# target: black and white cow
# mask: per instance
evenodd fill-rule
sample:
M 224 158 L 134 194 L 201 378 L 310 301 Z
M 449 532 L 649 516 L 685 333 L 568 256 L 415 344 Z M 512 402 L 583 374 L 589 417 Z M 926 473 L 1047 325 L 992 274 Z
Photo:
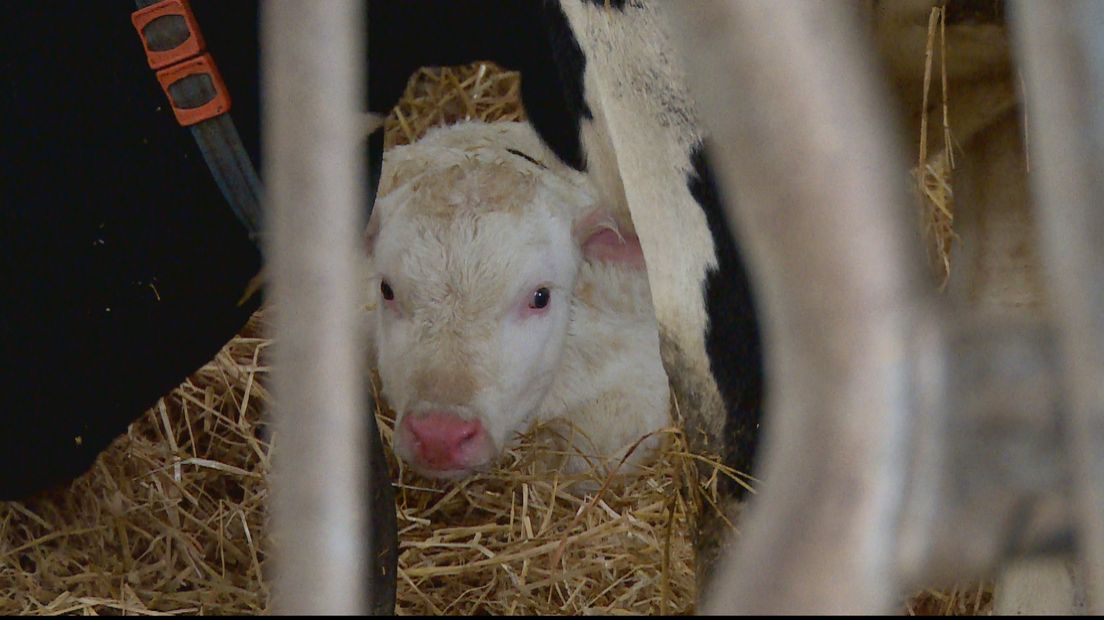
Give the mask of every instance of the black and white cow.
M 21 0 L 5 4 L 0 30 L 0 158 L 0 374 L 0 500 L 17 499 L 68 481 L 88 469 L 98 454 L 146 409 L 206 362 L 243 326 L 260 302 L 257 296 L 239 306 L 243 291 L 260 266 L 260 254 L 231 213 L 188 131 L 178 125 L 146 60 L 131 20 L 134 1 L 82 2 Z M 233 116 L 248 151 L 257 161 L 259 137 L 257 4 L 195 0 L 193 8 L 234 100 Z

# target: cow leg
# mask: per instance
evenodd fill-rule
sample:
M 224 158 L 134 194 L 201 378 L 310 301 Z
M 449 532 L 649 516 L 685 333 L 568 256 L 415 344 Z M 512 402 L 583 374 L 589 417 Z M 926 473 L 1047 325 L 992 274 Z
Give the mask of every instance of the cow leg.
M 760 415 L 763 368 L 754 306 L 744 265 L 724 218 L 682 72 L 670 43 L 663 17 L 657 7 L 645 2 L 611 3 L 566 0 L 560 5 L 585 57 L 583 91 L 591 117 L 581 127 L 588 170 L 606 200 L 630 212 L 645 255 L 661 339 L 661 354 L 685 425 L 689 447 L 696 453 L 724 454 L 726 464 L 746 474 L 750 471 Z M 736 520 L 741 510 L 742 488 L 722 476 L 723 514 L 705 508 L 696 537 L 699 589 L 703 589 L 729 529 L 725 520 Z

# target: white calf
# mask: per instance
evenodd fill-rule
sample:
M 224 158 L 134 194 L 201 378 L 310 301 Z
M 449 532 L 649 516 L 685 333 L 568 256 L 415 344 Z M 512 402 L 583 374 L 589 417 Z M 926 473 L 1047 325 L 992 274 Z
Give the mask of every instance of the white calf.
M 416 470 L 431 477 L 458 478 L 489 465 L 513 437 L 536 421 L 567 420 L 588 440 L 583 453 L 618 459 L 641 437 L 668 424 L 668 382 L 659 357 L 658 334 L 639 242 L 626 213 L 616 213 L 599 203 L 585 176 L 560 165 L 527 125 L 470 123 L 433 131 L 416 144 L 396 148 L 386 153 L 378 198 L 367 232 L 372 340 L 385 398 L 396 412 L 395 452 Z M 636 462 L 659 442 L 654 436 L 632 452 L 630 462 Z M 587 464 L 575 456 L 567 467 L 577 471 Z

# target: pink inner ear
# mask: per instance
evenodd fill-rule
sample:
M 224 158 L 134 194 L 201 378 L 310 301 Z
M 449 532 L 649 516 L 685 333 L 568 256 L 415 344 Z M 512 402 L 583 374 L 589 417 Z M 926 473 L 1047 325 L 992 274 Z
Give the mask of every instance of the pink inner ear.
M 643 269 L 645 265 L 641 246 L 639 240 L 636 236 L 620 236 L 616 230 L 602 227 L 596 230 L 586 238 L 582 246 L 583 255 L 588 260 L 619 263 L 634 268 Z

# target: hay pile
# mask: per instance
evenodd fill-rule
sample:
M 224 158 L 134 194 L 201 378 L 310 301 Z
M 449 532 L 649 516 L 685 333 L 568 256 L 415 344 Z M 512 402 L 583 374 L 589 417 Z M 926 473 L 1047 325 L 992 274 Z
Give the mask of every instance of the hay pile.
M 465 120 L 479 120 L 487 122 L 524 121 L 526 117 L 520 98 L 520 77 L 518 73 L 503 70 L 492 63 L 479 62 L 460 67 L 422 68 L 412 76 L 402 98 L 385 121 L 384 149 L 399 145 L 412 143 L 433 127 L 452 124 Z
M 919 199 L 923 233 L 928 245 L 929 259 L 941 291 L 945 288 L 950 276 L 951 266 L 951 247 L 956 238 L 953 227 L 954 217 L 952 184 L 954 164 L 954 144 L 949 123 L 949 97 L 947 73 L 946 24 L 946 12 L 944 7 L 933 7 L 929 18 L 923 91 L 922 115 L 917 166 L 911 171 Z M 941 114 L 941 148 L 930 149 L 928 144 L 929 102 L 937 37 L 939 42 Z
M 269 446 L 260 439 L 260 411 L 270 401 L 260 379 L 268 373 L 262 357 L 269 341 L 259 336 L 261 324 L 256 318 L 211 361 L 138 420 L 98 458 L 92 470 L 65 488 L 21 502 L 0 503 L 0 614 L 147 614 L 155 611 L 182 614 L 253 614 L 267 610 L 269 595 L 262 575 L 267 546 L 266 475 L 269 469 Z
M 948 590 L 925 590 L 910 598 L 905 605 L 907 614 L 913 616 L 963 616 L 992 615 L 993 605 L 993 582 L 982 582 L 977 584 L 957 584 Z
M 633 613 L 646 614 L 689 613 L 693 608 L 695 587 L 689 531 L 696 511 L 689 484 L 697 478 L 680 435 L 670 428 L 674 445 L 640 475 L 613 482 L 596 494 L 583 495 L 567 491 L 568 484 L 594 476 L 565 477 L 547 469 L 548 458 L 558 456 L 544 429 L 535 429 L 491 472 L 456 484 L 427 481 L 402 471 L 397 496 L 401 556 L 397 607 L 404 613 L 476 615 Z
M 263 386 L 268 373 L 263 311 L 219 355 L 143 416 L 98 459 L 94 469 L 67 488 L 26 501 L 0 504 L 0 613 L 7 614 L 254 614 L 268 611 L 269 591 L 264 578 L 269 545 L 266 505 L 270 447 L 262 438 L 262 411 L 271 401 Z M 696 459 L 687 454 L 681 435 L 672 428 L 668 449 L 644 476 L 613 482 L 599 493 L 580 498 L 565 491 L 568 484 L 586 477 L 564 478 L 544 468 L 553 449 L 540 432 L 531 433 L 520 448 L 509 452 L 498 469 L 456 484 L 425 480 L 390 461 L 399 474 L 396 492 L 400 547 L 397 611 L 402 614 L 609 613 L 685 613 L 693 609 L 694 579 L 689 533 L 697 506 L 688 482 L 696 479 Z M 385 441 L 389 446 L 393 417 L 385 411 L 379 413 Z
M 147 412 L 97 460 L 93 470 L 66 489 L 21 502 L 0 503 L 0 614 L 254 614 L 269 610 L 269 591 L 264 578 L 270 546 L 266 505 L 270 447 L 262 438 L 261 412 L 271 401 L 264 387 L 267 378 L 265 324 L 263 310 L 218 356 Z M 397 611 L 401 614 L 469 614 L 690 613 L 693 609 L 695 588 L 690 530 L 704 499 L 709 500 L 718 470 L 714 463 L 688 454 L 681 433 L 669 428 L 667 447 L 643 476 L 616 482 L 582 499 L 564 490 L 569 481 L 542 467 L 552 449 L 539 433 L 526 437 L 527 447 L 509 452 L 499 469 L 457 484 L 426 481 L 405 470 L 394 460 L 400 545 Z M 522 120 L 518 76 L 482 62 L 467 67 L 419 72 L 385 126 L 387 146 L 413 141 L 430 127 L 466 118 Z M 903 605 L 912 613 L 985 613 L 988 600 L 970 589 L 948 593 L 928 592 Z M 713 468 L 713 484 L 697 485 L 699 467 Z M 379 412 L 385 443 L 390 446 L 390 415 Z
M 269 545 L 266 505 L 270 447 L 262 438 L 262 411 L 271 400 L 263 385 L 267 377 L 265 325 L 263 310 L 217 357 L 153 407 L 98 459 L 92 471 L 63 491 L 0 506 L 0 614 L 108 613 L 248 614 L 268 611 L 269 593 L 264 577 Z M 423 480 L 394 462 L 400 546 L 397 612 L 405 614 L 424 613 L 686 613 L 692 610 L 695 590 L 690 531 L 699 503 L 696 468 L 705 462 L 688 454 L 681 433 L 670 428 L 667 449 L 643 476 L 612 482 L 598 493 L 581 498 L 566 491 L 570 482 L 544 466 L 556 451 L 540 432 L 528 435 L 523 448 L 509 452 L 498 469 L 457 484 Z M 420 71 L 387 124 L 387 145 L 409 142 L 434 125 L 472 117 L 490 121 L 522 119 L 518 76 L 481 63 L 463 68 Z M 384 440 L 390 446 L 391 416 L 381 411 Z

